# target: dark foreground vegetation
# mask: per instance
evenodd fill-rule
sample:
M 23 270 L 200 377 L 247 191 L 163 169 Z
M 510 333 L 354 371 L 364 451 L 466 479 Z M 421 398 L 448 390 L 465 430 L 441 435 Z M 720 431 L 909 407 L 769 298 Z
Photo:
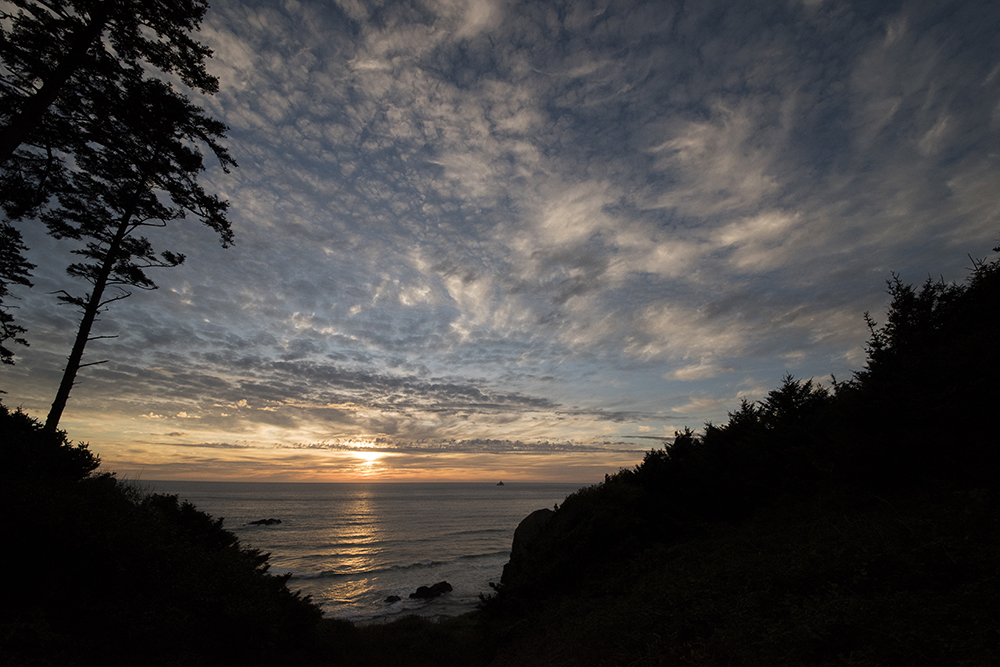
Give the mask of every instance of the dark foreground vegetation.
M 871 333 L 866 368 L 829 389 L 788 377 L 760 403 L 743 402 L 724 425 L 707 425 L 702 433 L 680 432 L 671 446 L 648 452 L 640 465 L 607 477 L 604 483 L 571 495 L 550 519 L 483 611 L 496 632 L 506 633 L 499 652 L 504 664 L 553 665 L 994 665 L 1000 662 L 1000 520 L 1000 444 L 995 421 L 1000 402 L 1000 263 L 977 262 L 965 285 L 929 281 L 917 289 L 892 279 L 888 317 L 881 327 L 868 317 Z
M 241 547 L 219 522 L 171 496 L 146 495 L 106 473 L 95 473 L 98 461 L 90 451 L 19 412 L 2 409 L 3 500 L 7 519 L 7 579 L 0 620 L 0 664 L 39 664 L 567 665 L 994 665 L 1000 663 L 1000 447 L 995 424 L 1000 395 L 994 375 L 1000 367 L 1000 262 L 977 262 L 966 284 L 929 281 L 918 289 L 893 280 L 888 318 L 881 326 L 871 319 L 867 365 L 852 378 L 828 388 L 788 377 L 761 402 L 743 402 L 725 424 L 679 433 L 672 444 L 571 497 L 541 522 L 533 538 L 516 551 L 503 580 L 475 613 L 437 623 L 415 618 L 369 628 L 321 618 L 315 606 L 287 589 L 284 578 L 267 575 L 266 555 Z
M 244 547 L 216 520 L 175 496 L 146 493 L 108 473 L 97 473 L 98 459 L 85 445 L 71 445 L 62 431 L 46 432 L 40 423 L 21 412 L 0 406 L 0 451 L 4 464 L 0 472 L 0 496 L 4 513 L 4 589 L 0 599 L 0 665 L 140 665 L 299 664 L 321 614 L 316 606 L 286 588 L 286 578 L 267 574 L 267 555 Z

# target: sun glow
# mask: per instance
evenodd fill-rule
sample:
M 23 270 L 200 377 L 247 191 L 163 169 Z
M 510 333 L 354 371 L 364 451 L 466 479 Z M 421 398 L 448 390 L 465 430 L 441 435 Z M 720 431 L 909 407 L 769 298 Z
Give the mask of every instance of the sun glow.
M 374 451 L 354 451 L 353 455 L 361 459 L 367 464 L 372 464 L 382 458 L 385 454 L 384 452 Z

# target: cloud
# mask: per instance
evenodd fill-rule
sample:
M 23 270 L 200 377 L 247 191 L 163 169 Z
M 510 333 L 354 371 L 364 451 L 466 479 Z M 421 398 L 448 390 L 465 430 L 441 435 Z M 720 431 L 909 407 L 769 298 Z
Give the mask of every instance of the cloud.
M 788 265 L 790 259 L 789 254 L 795 250 L 796 240 L 803 234 L 798 228 L 802 216 L 776 211 L 768 211 L 755 216 L 738 220 L 730 223 L 716 232 L 713 240 L 723 249 L 731 251 L 731 263 L 738 272 L 771 270 Z
M 675 134 L 650 150 L 657 159 L 655 167 L 661 170 L 675 172 L 679 184 L 658 198 L 657 205 L 666 208 L 675 208 L 687 215 L 708 216 L 734 211 L 753 212 L 770 196 L 778 191 L 780 184 L 772 172 L 773 148 L 762 134 L 761 109 L 730 109 L 720 105 L 713 110 L 713 121 L 691 121 L 673 130 Z
M 156 231 L 152 244 L 187 253 L 186 264 L 156 276 L 161 288 L 114 305 L 94 333 L 119 337 L 92 343 L 87 359 L 111 359 L 82 373 L 65 418 L 85 438 L 195 443 L 322 443 L 364 437 L 431 443 L 479 442 L 570 443 L 619 442 L 624 433 L 672 433 L 675 424 L 723 420 L 743 392 L 763 392 L 789 368 L 805 376 L 844 375 L 863 362 L 864 311 L 884 311 L 884 281 L 892 270 L 917 283 L 929 272 L 961 280 L 968 261 L 996 246 L 1000 89 L 992 32 L 997 10 L 909 1 L 889 6 L 819 2 L 761 3 L 579 2 L 558 12 L 544 3 L 468 1 L 247 3 L 216 0 L 203 30 L 222 89 L 198 102 L 231 127 L 229 144 L 241 166 L 230 175 L 210 168 L 203 183 L 229 200 L 237 245 L 222 251 L 213 231 L 183 222 Z M 17 367 L 5 370 L 5 390 L 37 412 L 48 408 L 74 331 L 76 313 L 54 307 L 47 293 L 72 287 L 63 274 L 73 246 L 46 238 L 36 224 L 23 225 L 38 271 L 21 304 L 32 342 Z M 403 465 L 424 471 L 432 457 L 447 454 L 430 446 Z M 469 444 L 467 457 L 491 455 Z
M 202 442 L 195 442 L 171 445 L 188 448 L 203 449 L 228 449 L 274 451 L 349 452 L 395 454 L 474 454 L 481 453 L 497 455 L 516 454 L 551 454 L 564 453 L 587 454 L 601 453 L 608 454 L 641 454 L 642 451 L 625 442 L 605 442 L 597 444 L 585 444 L 566 442 L 551 442 L 545 441 L 529 442 L 495 439 L 448 440 L 432 442 L 403 440 L 397 441 L 384 437 L 377 437 L 363 440 L 355 439 L 301 443 Z
M 690 381 L 707 379 L 715 377 L 721 373 L 733 370 L 710 362 L 703 361 L 697 363 L 675 369 L 664 375 L 664 379 L 684 381 Z

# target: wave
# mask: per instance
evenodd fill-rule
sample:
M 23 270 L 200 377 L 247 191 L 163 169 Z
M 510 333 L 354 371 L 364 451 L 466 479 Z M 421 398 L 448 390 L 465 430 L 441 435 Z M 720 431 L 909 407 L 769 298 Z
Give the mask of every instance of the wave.
M 323 570 L 316 572 L 302 572 L 283 568 L 283 573 L 291 574 L 291 579 L 346 579 L 371 576 L 391 572 L 429 568 L 447 563 L 443 561 L 433 561 L 429 560 L 404 566 L 394 565 L 359 570 L 346 568 L 342 569 Z
M 459 556 L 454 560 L 476 560 L 497 557 L 502 557 L 509 558 L 511 551 L 508 549 L 485 554 L 463 555 Z
M 512 531 L 507 529 L 493 528 L 487 529 L 474 529 L 462 530 L 451 532 L 444 534 L 448 537 L 466 536 L 508 534 Z
M 445 560 L 426 560 L 404 565 L 395 565 L 381 566 L 368 569 L 352 569 L 348 568 L 317 571 L 300 571 L 289 568 L 272 568 L 272 574 L 289 574 L 292 580 L 323 579 L 351 579 L 395 572 L 414 571 L 448 565 L 452 563 L 504 558 L 509 557 L 509 551 L 497 551 L 488 553 L 460 555 L 454 558 Z

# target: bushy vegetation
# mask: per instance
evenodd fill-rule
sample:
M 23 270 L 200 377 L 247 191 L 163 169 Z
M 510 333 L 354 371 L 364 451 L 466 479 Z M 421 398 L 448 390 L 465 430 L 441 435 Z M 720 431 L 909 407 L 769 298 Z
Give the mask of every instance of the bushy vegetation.
M 676 433 L 672 445 L 649 451 L 643 461 L 567 498 L 515 569 L 483 607 L 492 623 L 511 635 L 499 654 L 514 664 L 994 664 L 1000 656 L 994 621 L 999 610 L 1000 514 L 997 500 L 1000 448 L 990 418 L 1000 402 L 1000 386 L 991 375 L 1000 360 L 1000 262 L 977 262 L 964 285 L 929 280 L 917 289 L 893 277 L 889 283 L 890 305 L 884 325 L 865 315 L 871 331 L 867 364 L 850 379 L 827 386 L 789 376 L 761 402 L 743 401 L 724 424 Z
M 85 445 L 72 445 L 63 431 L 46 432 L 35 419 L 0 405 L 0 452 L 5 464 L 0 473 L 5 521 L 5 591 L 0 600 L 0 665 L 134 664 L 139 665 L 303 664 L 321 611 L 312 602 L 287 588 L 287 577 L 268 574 L 268 555 L 245 547 L 215 519 L 171 495 L 148 494 L 110 474 L 96 472 L 100 461 Z

